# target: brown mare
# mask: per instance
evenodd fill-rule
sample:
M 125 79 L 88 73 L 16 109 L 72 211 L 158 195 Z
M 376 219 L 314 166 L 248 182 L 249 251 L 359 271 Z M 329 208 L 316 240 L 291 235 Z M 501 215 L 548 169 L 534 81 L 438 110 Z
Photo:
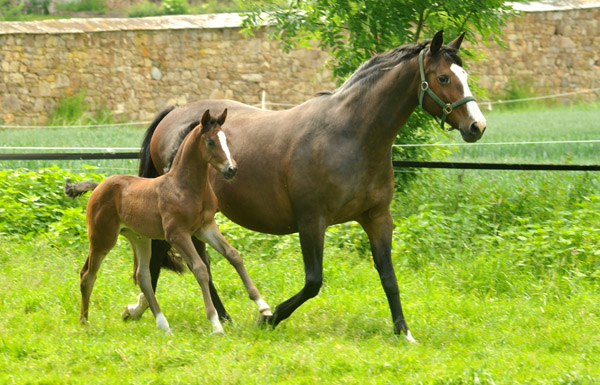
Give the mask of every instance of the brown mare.
M 209 183 L 209 164 L 228 181 L 237 173 L 237 166 L 229 151 L 226 137 L 220 126 L 226 121 L 227 109 L 217 119 L 211 118 L 208 109 L 202 116 L 199 124 L 193 123 L 194 128 L 188 134 L 176 156 L 169 172 L 155 179 L 123 175 L 113 175 L 96 187 L 89 200 L 87 207 L 87 222 L 90 245 L 88 257 L 81 271 L 81 291 L 82 295 L 81 322 L 87 323 L 89 302 L 97 273 L 104 258 L 114 246 L 120 233 L 128 239 L 134 251 L 135 268 L 134 275 L 155 317 L 158 328 L 170 334 L 169 325 L 158 304 L 152 287 L 149 268 L 152 239 L 164 239 L 180 253 L 201 286 L 207 316 L 213 326 L 213 332 L 222 334 L 223 330 L 208 288 L 209 274 L 206 264 L 198 254 L 192 240 L 192 236 L 211 245 L 234 266 L 241 278 L 251 299 L 255 301 L 263 315 L 271 315 L 270 309 L 251 280 L 237 251 L 224 239 L 213 218 L 217 210 L 217 200 Z
M 476 142 L 483 134 L 487 124 L 467 86 L 467 75 L 457 54 L 464 35 L 443 46 L 443 35 L 440 30 L 431 41 L 399 47 L 368 60 L 337 90 L 321 94 L 291 109 L 282 111 L 264 111 L 234 101 L 216 100 L 202 101 L 163 111 L 149 127 L 143 144 L 140 176 L 155 176 L 167 169 L 180 142 L 181 134 L 206 109 L 228 108 L 231 114 L 225 131 L 231 135 L 231 150 L 241 166 L 235 181 L 227 182 L 216 172 L 210 172 L 211 182 L 223 214 L 233 221 L 252 230 L 274 234 L 299 233 L 305 269 L 305 286 L 295 295 L 277 306 L 273 314 L 265 320 L 274 326 L 290 316 L 305 301 L 317 295 L 322 284 L 324 235 L 328 226 L 353 220 L 361 224 L 369 238 L 374 262 L 390 307 L 395 333 L 404 333 L 409 341 L 414 341 L 405 321 L 391 255 L 393 221 L 389 207 L 393 196 L 394 182 L 391 152 L 395 137 L 418 105 L 459 132 L 466 142 Z M 168 260 L 165 247 L 154 240 L 152 255 L 152 281 L 156 285 L 162 262 Z M 221 318 L 229 318 L 211 281 L 210 285 L 213 301 Z M 145 309 L 141 306 L 130 305 L 127 310 L 139 317 Z M 198 252 L 205 256 L 205 246 L 200 242 Z

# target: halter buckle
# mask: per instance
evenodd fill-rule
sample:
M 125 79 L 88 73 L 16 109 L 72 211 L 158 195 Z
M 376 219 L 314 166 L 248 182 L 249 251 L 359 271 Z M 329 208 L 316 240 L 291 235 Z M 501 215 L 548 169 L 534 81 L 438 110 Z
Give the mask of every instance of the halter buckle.
M 450 103 L 446 104 L 443 108 L 443 110 L 446 114 L 450 114 L 453 110 L 453 109 Z
M 429 85 L 427 81 L 422 81 L 421 84 L 421 91 L 427 91 L 429 89 Z

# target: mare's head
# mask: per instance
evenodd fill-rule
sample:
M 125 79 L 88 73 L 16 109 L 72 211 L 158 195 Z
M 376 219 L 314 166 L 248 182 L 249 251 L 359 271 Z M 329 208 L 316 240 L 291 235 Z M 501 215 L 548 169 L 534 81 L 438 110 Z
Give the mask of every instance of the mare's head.
M 237 165 L 230 152 L 228 140 L 221 127 L 225 120 L 228 112 L 226 108 L 221 115 L 216 118 L 210 116 L 210 110 L 206 110 L 201 119 L 202 128 L 200 133 L 201 137 L 200 144 L 200 150 L 207 161 L 216 170 L 222 173 L 226 180 L 234 177 L 237 172 Z
M 420 58 L 421 86 L 419 96 L 421 107 L 434 116 L 441 119 L 442 128 L 446 122 L 454 129 L 458 129 L 466 142 L 474 142 L 481 138 L 486 128 L 486 121 L 470 91 L 467 82 L 467 74 L 462 65 L 462 61 L 457 54 L 463 39 L 464 33 L 447 45 L 443 45 L 443 31 L 439 31 L 432 40 L 428 49 L 423 50 Z

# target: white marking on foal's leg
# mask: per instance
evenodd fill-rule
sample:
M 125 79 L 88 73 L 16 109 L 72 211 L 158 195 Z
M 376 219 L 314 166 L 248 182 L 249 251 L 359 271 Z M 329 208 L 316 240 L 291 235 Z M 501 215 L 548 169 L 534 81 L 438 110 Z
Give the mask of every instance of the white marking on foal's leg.
M 163 314 L 162 312 L 157 314 L 156 319 L 156 324 L 158 329 L 165 331 L 165 334 L 170 335 L 172 334 L 167 320 Z
M 133 319 L 135 320 L 140 318 L 149 306 L 149 305 L 143 293 L 140 293 L 138 297 L 138 302 L 135 304 L 127 305 L 125 310 L 122 315 L 122 319 Z
M 211 316 L 210 319 L 211 324 L 212 322 L 213 329 L 213 333 L 216 334 L 223 334 L 224 332 L 224 330 L 219 320 L 218 314 L 215 311 L 215 315 Z
M 257 305 L 260 313 L 264 316 L 271 316 L 272 314 L 272 312 L 270 306 L 261 298 L 258 299 L 254 301 Z

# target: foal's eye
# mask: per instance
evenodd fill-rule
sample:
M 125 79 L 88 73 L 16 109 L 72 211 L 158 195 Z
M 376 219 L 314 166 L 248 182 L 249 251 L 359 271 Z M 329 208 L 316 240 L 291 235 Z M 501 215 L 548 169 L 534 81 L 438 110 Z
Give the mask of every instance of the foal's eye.
M 450 84 L 450 77 L 447 75 L 442 75 L 438 76 L 438 81 L 443 85 L 444 85 Z
M 208 139 L 207 142 L 208 146 L 212 147 L 216 144 L 215 143 L 212 139 Z

